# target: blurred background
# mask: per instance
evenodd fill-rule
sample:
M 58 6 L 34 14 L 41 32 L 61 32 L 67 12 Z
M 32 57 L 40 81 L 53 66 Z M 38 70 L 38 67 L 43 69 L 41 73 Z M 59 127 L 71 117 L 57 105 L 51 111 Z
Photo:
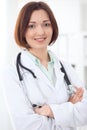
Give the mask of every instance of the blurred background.
M 59 35 L 58 39 L 55 44 L 51 47 L 48 49 L 51 49 L 59 58 L 60 59 L 70 62 L 75 69 L 79 77 L 84 83 L 86 88 L 87 88 L 87 0 L 45 0 L 45 2 L 47 2 L 49 4 L 53 11 L 57 20 L 59 28 Z M 15 24 L 17 17 L 18 13 L 23 5 L 30 0 L 4 0 L 0 2 L 0 48 L 0 57 L 1 61 L 0 63 L 0 67 L 4 66 L 13 61 L 16 56 L 16 55 L 20 50 L 16 44 L 15 45 L 14 36 L 14 30 Z M 10 115 L 7 104 L 6 103 L 5 96 L 1 87 L 0 88 L 0 130 L 12 130 L 14 129 L 12 123 Z M 87 130 L 87 126 L 83 127 L 77 129 L 79 130 Z

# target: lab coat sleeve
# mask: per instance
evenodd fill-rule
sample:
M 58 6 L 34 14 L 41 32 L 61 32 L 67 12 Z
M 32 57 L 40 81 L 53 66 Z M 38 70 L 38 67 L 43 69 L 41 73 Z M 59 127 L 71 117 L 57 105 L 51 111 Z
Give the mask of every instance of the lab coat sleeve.
M 83 87 L 84 89 L 84 94 L 83 99 L 82 101 L 75 104 L 70 103 L 72 102 L 67 102 L 60 104 L 49 104 L 53 112 L 56 125 L 64 126 L 73 127 L 85 125 L 87 125 L 87 92 L 83 86 L 84 86 L 83 83 L 82 84 L 78 78 L 77 74 L 76 74 L 74 69 L 69 65 L 67 65 L 65 64 L 64 66 L 71 81 L 73 85 L 80 87 Z
M 35 113 L 33 110 L 31 103 L 28 101 L 21 87 L 20 88 L 20 83 L 18 82 L 20 82 L 18 78 L 18 75 L 14 72 L 16 72 L 16 70 L 12 68 L 13 69 L 9 69 L 9 71 L 6 70 L 2 72 L 0 72 L 0 85 L 2 85 L 6 99 L 7 104 L 8 104 L 9 111 L 11 115 L 14 125 L 16 130 L 51 130 L 52 126 L 51 124 L 53 124 L 51 119 L 47 118 L 47 117 L 36 114 Z

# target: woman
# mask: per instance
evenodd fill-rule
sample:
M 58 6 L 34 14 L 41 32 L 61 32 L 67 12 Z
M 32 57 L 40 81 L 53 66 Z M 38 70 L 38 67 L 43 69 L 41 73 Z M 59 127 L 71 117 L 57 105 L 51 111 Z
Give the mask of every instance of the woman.
M 75 130 L 77 126 L 85 125 L 87 122 L 87 117 L 86 113 L 87 109 L 87 96 L 85 93 L 85 89 L 81 86 L 84 86 L 80 82 L 71 66 L 65 63 L 62 63 L 69 77 L 70 81 L 74 87 L 76 91 L 71 95 L 67 92 L 67 88 L 69 87 L 64 79 L 64 75 L 65 75 L 61 70 L 62 67 L 59 60 L 57 58 L 52 52 L 47 50 L 47 47 L 55 42 L 58 36 L 58 28 L 57 23 L 53 14 L 51 10 L 47 4 L 43 2 L 30 2 L 25 5 L 24 6 L 21 10 L 18 17 L 15 29 L 15 38 L 16 42 L 19 46 L 23 48 L 23 49 L 20 54 L 18 54 L 17 60 L 15 64 L 14 64 L 8 69 L 5 70 L 5 74 L 2 79 L 5 90 L 6 96 L 7 96 L 7 100 L 10 110 L 16 129 L 17 130 Z

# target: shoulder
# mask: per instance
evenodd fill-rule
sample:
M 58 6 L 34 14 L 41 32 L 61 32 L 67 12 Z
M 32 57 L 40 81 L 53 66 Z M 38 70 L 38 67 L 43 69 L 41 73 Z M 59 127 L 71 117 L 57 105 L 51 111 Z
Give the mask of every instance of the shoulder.
M 65 61 L 59 60 L 59 62 L 61 62 L 64 67 L 67 71 L 75 71 L 75 69 L 71 63 Z
M 69 71 L 72 69 L 74 69 L 71 64 L 72 63 L 70 63 L 66 61 L 61 60 L 55 53 L 50 50 L 48 50 L 48 52 L 51 58 L 54 62 L 54 63 L 58 64 L 56 65 L 60 67 L 58 68 L 61 68 L 61 62 L 65 69 L 67 69 Z
M 66 72 L 69 76 L 74 76 L 72 75 L 76 74 L 75 68 L 73 67 L 71 63 L 64 61 L 61 60 L 58 62 L 62 63 L 63 66 Z
M 78 74 L 72 64 L 68 63 L 69 62 L 62 61 L 62 63 L 68 76 L 68 77 L 70 80 L 72 84 L 73 85 L 79 87 L 84 87 L 84 83 L 83 82 L 80 78 Z

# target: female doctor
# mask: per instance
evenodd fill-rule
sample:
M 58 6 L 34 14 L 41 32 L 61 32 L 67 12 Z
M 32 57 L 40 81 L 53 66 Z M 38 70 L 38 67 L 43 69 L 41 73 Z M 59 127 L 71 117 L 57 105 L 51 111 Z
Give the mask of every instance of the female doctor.
M 16 60 L 14 64 L 9 67 L 4 69 L 5 73 L 3 71 L 2 77 L 2 81 L 7 101 L 10 111 L 16 130 L 76 130 L 76 126 L 81 126 L 87 124 L 87 98 L 86 91 L 83 87 L 83 84 L 79 80 L 76 74 L 71 65 L 62 62 L 70 81 L 72 85 L 72 89 L 69 89 L 70 85 L 67 84 L 64 78 L 65 74 L 61 69 L 62 65 L 58 59 L 52 52 L 47 49 L 47 47 L 53 44 L 56 40 L 58 36 L 58 28 L 57 23 L 53 14 L 51 10 L 47 4 L 43 2 L 29 2 L 22 8 L 20 12 L 16 23 L 15 32 L 15 38 L 16 42 L 19 46 L 23 48 L 21 52 L 18 55 Z

